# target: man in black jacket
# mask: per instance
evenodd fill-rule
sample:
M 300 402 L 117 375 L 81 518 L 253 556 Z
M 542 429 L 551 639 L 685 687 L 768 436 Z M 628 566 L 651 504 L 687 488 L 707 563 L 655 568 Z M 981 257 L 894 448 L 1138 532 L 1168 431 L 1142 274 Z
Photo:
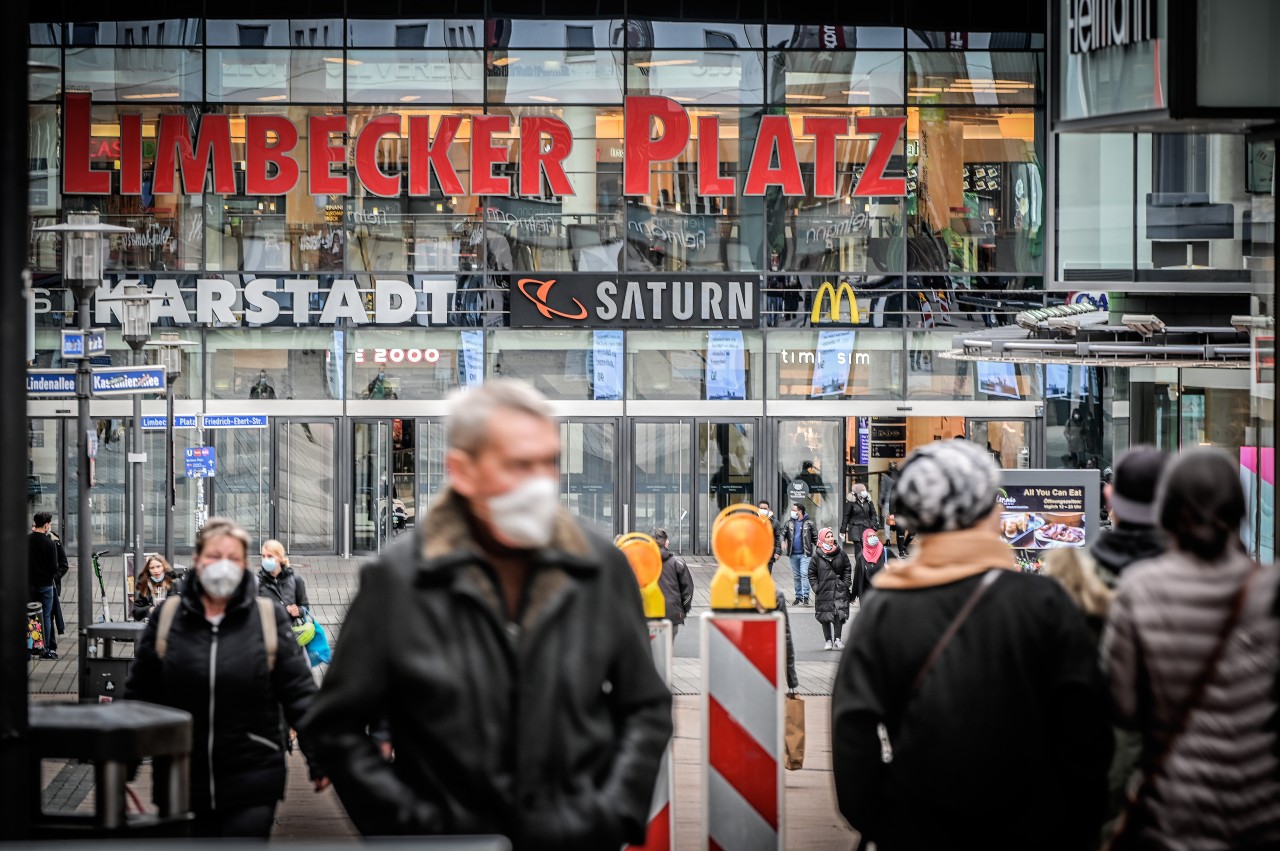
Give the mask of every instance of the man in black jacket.
M 52 615 L 55 597 L 55 585 L 58 575 L 58 548 L 50 535 L 52 516 L 47 511 L 34 514 L 28 545 L 28 565 L 29 599 L 42 604 L 42 627 L 45 645 L 41 658 L 57 659 L 59 655 L 55 652 L 56 642 L 52 637 L 53 619 Z
M 1113 482 L 1104 486 L 1104 495 L 1109 505 L 1113 526 L 1101 535 L 1090 551 L 1098 565 L 1099 576 L 1111 587 L 1115 587 L 1123 571 L 1135 562 L 1161 555 L 1165 549 L 1164 535 L 1156 526 L 1155 503 L 1159 479 L 1169 459 L 1168 454 L 1154 447 L 1142 445 L 1133 447 L 1119 456 L 1114 465 Z
M 673 624 L 672 639 L 678 634 L 679 627 L 684 624 L 686 617 L 691 609 L 693 597 L 693 582 L 689 568 L 684 560 L 670 551 L 668 533 L 663 529 L 656 529 L 653 536 L 659 546 L 662 559 L 662 569 L 659 579 L 659 585 L 666 603 L 665 617 Z
M 809 563 L 816 545 L 816 528 L 814 522 L 807 515 L 802 503 L 793 503 L 789 518 L 783 525 L 779 538 L 779 545 L 783 554 L 789 557 L 793 576 L 795 596 L 792 601 L 793 606 L 804 606 L 810 603 L 810 588 L 808 575 Z
M 559 503 L 559 429 L 545 398 L 522 382 L 497 378 L 461 397 L 448 420 L 446 465 L 451 483 L 434 499 L 424 520 L 364 570 L 321 692 L 303 724 L 353 821 L 362 834 L 504 834 L 520 849 L 597 849 L 644 842 L 647 816 L 664 747 L 672 735 L 671 695 L 654 668 L 638 587 L 624 555 L 606 539 L 583 529 Z M 386 722 L 395 762 L 386 762 L 366 731 Z

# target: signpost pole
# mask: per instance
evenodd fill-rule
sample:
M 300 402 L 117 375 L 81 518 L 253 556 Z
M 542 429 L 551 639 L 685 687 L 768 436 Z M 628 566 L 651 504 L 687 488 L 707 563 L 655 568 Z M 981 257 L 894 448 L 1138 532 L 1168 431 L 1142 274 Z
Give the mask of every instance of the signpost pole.
M 174 378 L 167 374 L 166 379 L 165 472 L 164 484 L 165 504 L 164 547 L 166 561 L 172 566 L 175 555 L 174 550 L 174 520 L 176 484 L 175 480 L 174 459 L 175 448 L 174 439 L 174 391 L 173 384 Z

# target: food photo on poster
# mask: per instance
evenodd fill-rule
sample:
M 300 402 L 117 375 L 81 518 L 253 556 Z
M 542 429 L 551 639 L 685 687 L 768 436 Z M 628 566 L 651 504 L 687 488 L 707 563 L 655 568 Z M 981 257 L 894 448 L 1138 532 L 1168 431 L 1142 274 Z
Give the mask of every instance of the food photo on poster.
M 1008 472 L 996 497 L 1000 505 L 999 534 L 1014 549 L 1018 561 L 1023 570 L 1038 571 L 1043 551 L 1064 547 L 1087 547 L 1098 533 L 1088 507 L 1097 503 L 1098 478 L 1096 471 L 1084 471 L 1085 477 L 1067 474 L 1077 471 L 1017 471 L 1032 474 L 1020 476 Z

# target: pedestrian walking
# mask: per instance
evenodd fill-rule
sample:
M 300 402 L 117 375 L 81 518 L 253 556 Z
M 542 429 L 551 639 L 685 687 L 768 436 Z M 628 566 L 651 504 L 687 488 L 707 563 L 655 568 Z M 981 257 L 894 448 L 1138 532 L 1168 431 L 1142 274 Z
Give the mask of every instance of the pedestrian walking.
M 780 535 L 781 531 L 780 526 L 773 511 L 771 509 L 770 503 L 766 500 L 760 500 L 758 504 L 758 509 L 761 515 L 769 521 L 771 527 L 774 544 L 774 548 L 769 563 L 768 567 L 771 577 L 774 564 L 781 556 L 782 552 Z
M 880 572 L 856 619 L 834 683 L 832 702 L 833 761 L 839 809 L 857 831 L 881 851 L 969 848 L 999 851 L 1082 849 L 1095 840 L 1103 813 L 1112 736 L 1096 651 L 1081 616 L 1060 586 L 1019 570 L 997 531 L 999 471 L 989 454 L 969 441 L 939 441 L 918 449 L 904 463 L 894 494 L 896 514 L 921 536 L 910 559 Z
M 1276 751 L 1276 684 L 1280 623 L 1272 612 L 1280 576 L 1274 567 L 1261 567 L 1248 556 L 1237 533 L 1247 513 L 1237 462 L 1221 450 L 1197 447 L 1169 463 L 1158 490 L 1156 519 L 1170 544 L 1164 555 L 1129 566 L 1122 574 L 1103 639 L 1103 658 L 1110 681 L 1112 702 L 1119 724 L 1142 732 L 1144 775 L 1125 820 L 1124 839 L 1135 847 L 1203 849 L 1259 849 L 1280 847 L 1280 765 Z
M 560 431 L 549 403 L 535 389 L 520 381 L 495 378 L 457 398 L 446 427 L 446 487 L 435 496 L 423 520 L 364 569 L 326 680 L 300 730 L 313 736 L 349 816 L 363 834 L 503 834 L 519 849 L 602 849 L 642 843 L 661 756 L 672 732 L 671 693 L 654 668 L 640 593 L 624 555 L 609 540 L 581 527 L 559 500 Z M 396 758 L 385 761 L 367 731 L 385 721 Z
M 63 591 L 63 582 L 69 571 L 69 563 L 64 546 L 58 534 L 51 529 L 49 535 L 55 544 L 57 551 L 57 572 L 54 583 L 54 598 L 52 612 L 53 624 L 46 641 L 46 647 L 56 652 L 57 648 L 57 637 L 65 634 L 66 623 L 61 603 Z
M 258 592 L 260 596 L 265 596 L 279 601 L 291 618 L 296 621 L 301 621 L 304 617 L 304 613 L 310 606 L 305 583 L 291 566 L 284 547 L 279 540 L 269 539 L 263 543 L 260 552 L 260 568 L 258 576 Z
M 193 743 L 190 764 L 190 800 L 195 816 L 191 832 L 198 837 L 246 837 L 266 839 L 270 834 L 277 802 L 284 797 L 286 736 L 280 718 L 295 726 L 311 703 L 316 687 L 302 649 L 295 642 L 288 616 L 277 603 L 256 596 L 255 581 L 246 569 L 250 540 L 246 532 L 230 520 L 212 517 L 196 537 L 193 577 L 189 572 L 178 595 L 168 597 L 149 622 L 135 655 L 124 697 L 178 708 L 191 714 Z M 328 786 L 304 739 L 302 743 L 317 792 Z
M 795 596 L 792 601 L 793 606 L 806 606 L 810 604 L 809 563 L 816 545 L 816 530 L 814 522 L 806 515 L 804 507 L 801 503 L 794 503 L 791 509 L 790 517 L 783 525 L 780 537 L 781 552 L 789 557 L 793 576 Z
M 692 576 L 687 564 L 684 560 L 670 551 L 668 533 L 663 529 L 656 529 L 653 536 L 659 547 L 662 558 L 662 569 L 659 578 L 659 585 L 666 603 L 665 616 L 672 624 L 672 638 L 674 639 L 691 609 L 694 593 Z
M 165 599 L 177 592 L 177 577 L 166 559 L 157 552 L 145 556 L 143 569 L 135 579 L 132 612 L 132 619 L 138 621 L 148 620 Z
M 843 627 L 849 616 L 850 594 L 852 583 L 852 564 L 830 528 L 825 527 L 818 532 L 817 546 L 809 567 L 809 580 L 814 596 L 814 614 L 821 626 L 824 638 L 824 650 L 840 650 L 844 646 L 841 639 Z
M 861 544 L 856 548 L 854 558 L 854 597 L 861 603 L 867 591 L 871 588 L 874 577 L 887 566 L 888 560 L 887 546 L 880 539 L 876 530 L 868 529 L 863 531 Z
M 41 626 L 44 638 L 45 648 L 40 655 L 43 659 L 57 659 L 59 654 L 52 648 L 57 645 L 53 638 L 53 612 L 56 592 L 55 583 L 58 573 L 58 557 L 57 546 L 50 536 L 52 517 L 47 511 L 34 514 L 28 544 L 28 572 L 29 600 L 40 603 L 42 609 Z
M 881 522 L 874 503 L 865 484 L 856 482 L 852 488 L 845 506 L 840 530 L 845 542 L 852 545 L 860 544 L 863 538 L 863 532 L 867 529 L 879 529 Z
M 1158 483 L 1169 460 L 1168 454 L 1152 446 L 1136 446 L 1123 453 L 1116 459 L 1110 484 L 1104 484 L 1103 490 L 1112 520 L 1111 528 L 1101 534 L 1091 550 L 1099 568 L 1099 576 L 1109 587 L 1114 588 L 1123 572 L 1133 563 L 1161 555 L 1166 549 L 1165 534 L 1157 527 L 1155 506 Z

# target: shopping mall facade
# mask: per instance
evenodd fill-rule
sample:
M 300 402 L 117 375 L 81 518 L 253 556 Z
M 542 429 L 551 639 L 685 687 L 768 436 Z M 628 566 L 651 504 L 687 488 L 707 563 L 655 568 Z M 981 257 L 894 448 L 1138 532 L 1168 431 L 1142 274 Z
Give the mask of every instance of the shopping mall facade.
M 1274 314 L 1274 182 L 1249 165 L 1275 146 L 1236 131 L 1192 137 L 1191 150 L 1150 133 L 1050 135 L 1055 73 L 1047 70 L 1045 8 L 1009 15 L 923 3 L 794 19 L 778 3 L 696 16 L 586 17 L 552 3 L 522 19 L 492 0 L 449 18 L 379 18 L 378 2 L 308 19 L 192 18 L 146 19 L 113 4 L 31 25 L 30 146 L 32 228 L 90 209 L 135 232 L 113 240 L 93 323 L 109 329 L 104 363 L 129 363 L 116 305 L 100 298 L 135 280 L 155 294 L 154 329 L 190 340 L 177 386 L 178 547 L 190 546 L 198 487 L 210 508 L 299 553 L 372 552 L 421 513 L 443 484 L 443 420 L 451 393 L 499 375 L 527 379 L 552 399 L 562 419 L 564 499 L 576 513 L 612 532 L 664 526 L 681 551 L 706 552 L 710 523 L 723 505 L 766 498 L 779 505 L 798 486 L 818 521 L 833 525 L 855 480 L 877 490 L 887 465 L 923 442 L 963 436 L 988 446 L 1004 467 L 1103 468 L 1130 442 L 1221 445 L 1233 453 L 1272 446 L 1273 369 L 1263 355 L 1194 364 L 1147 352 L 1138 361 L 967 359 L 962 337 L 1021 327 L 1034 310 L 1070 302 L 1102 306 L 1147 292 L 1209 302 L 1212 314 Z M 29 494 L 34 510 L 50 510 L 75 530 L 74 401 L 31 396 Z M 127 537 L 129 401 L 95 399 L 94 545 L 121 546 Z M 60 243 L 32 230 L 34 368 L 61 368 L 59 330 L 78 321 L 59 273 Z M 1207 192 L 1230 220 L 1187 248 L 1143 233 L 1144 197 L 1159 192 Z M 162 540 L 163 463 L 146 464 L 146 548 Z M 204 444 L 217 450 L 215 478 L 186 479 L 182 450 Z M 239 415 L 253 427 L 198 427 L 201 415 Z M 163 459 L 164 430 L 147 429 L 142 451 Z M 162 418 L 163 400 L 146 399 L 143 414 Z

